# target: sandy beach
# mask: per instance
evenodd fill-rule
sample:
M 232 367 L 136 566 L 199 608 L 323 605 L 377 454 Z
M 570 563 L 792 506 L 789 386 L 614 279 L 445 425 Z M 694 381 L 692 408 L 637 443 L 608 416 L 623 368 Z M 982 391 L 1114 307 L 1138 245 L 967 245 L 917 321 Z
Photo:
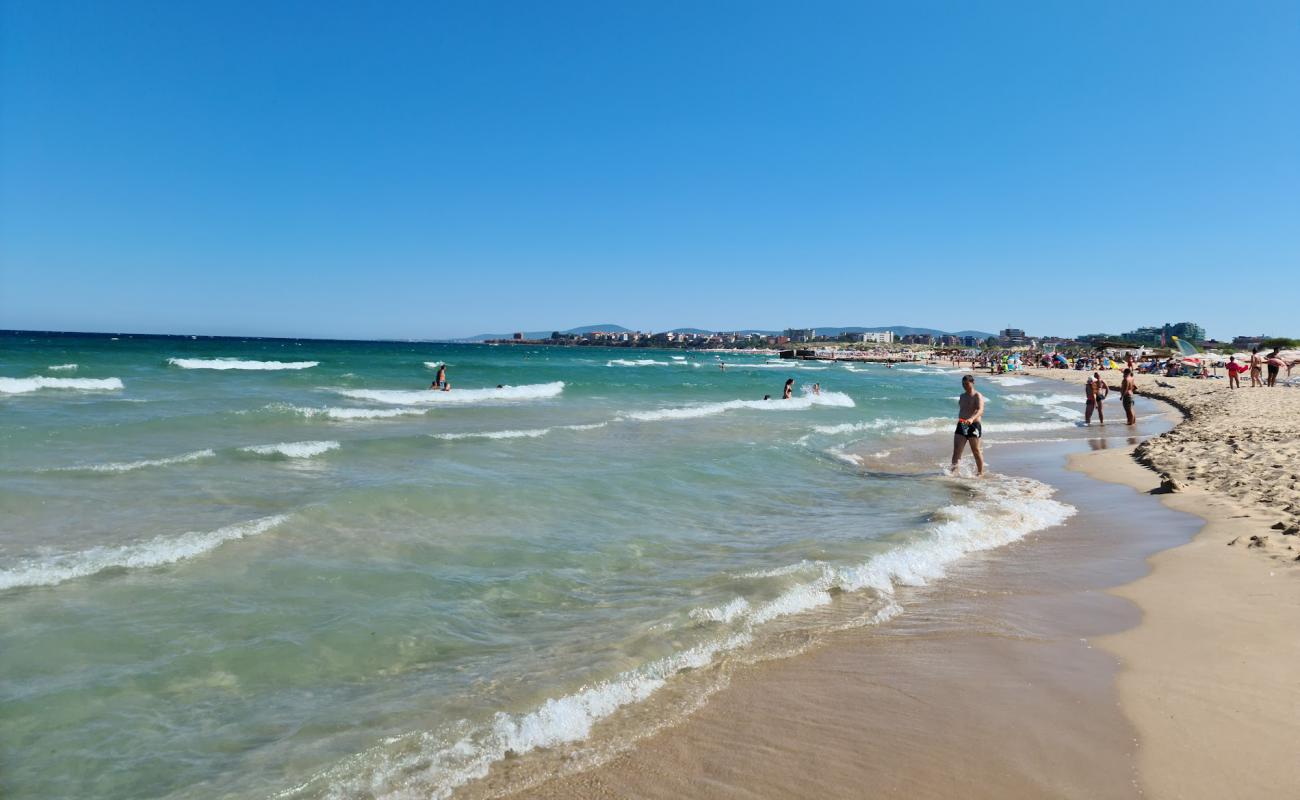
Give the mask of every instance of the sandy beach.
M 1300 392 L 1288 387 L 1228 389 L 1226 379 L 1207 380 L 1139 375 L 1136 379 L 1140 394 L 1167 402 L 1181 409 L 1187 418 L 1174 429 L 1139 446 L 1135 458 L 1157 472 L 1173 478 L 1180 486 L 1197 488 L 1241 503 L 1283 527 L 1270 533 L 1255 549 L 1281 561 L 1295 561 L 1300 543 L 1300 397 Z M 1108 429 L 1124 421 L 1118 395 L 1120 373 L 1112 370 L 1101 373 L 1112 390 L 1106 405 L 1110 418 Z M 1083 371 L 1030 369 L 1035 376 L 1083 384 L 1091 373 Z
M 1142 394 L 1174 404 L 1186 419 L 1139 445 L 1114 421 L 1100 427 L 1089 452 L 1041 447 L 997 450 L 1000 469 L 1052 482 L 1081 513 L 1056 530 L 971 559 L 936 586 L 904 589 L 901 604 L 924 609 L 868 631 L 842 631 L 796 657 L 718 671 L 721 690 L 683 722 L 643 738 L 594 766 L 566 761 L 506 763 L 459 795 L 466 797 L 1039 797 L 1300 798 L 1290 759 L 1300 720 L 1300 684 L 1293 676 L 1300 652 L 1300 539 L 1286 532 L 1296 523 L 1297 438 L 1281 423 L 1300 410 L 1300 393 L 1285 389 L 1228 391 L 1226 382 L 1139 378 Z M 1085 373 L 1042 371 L 1041 377 L 1082 383 Z M 1117 396 L 1107 407 L 1122 421 Z

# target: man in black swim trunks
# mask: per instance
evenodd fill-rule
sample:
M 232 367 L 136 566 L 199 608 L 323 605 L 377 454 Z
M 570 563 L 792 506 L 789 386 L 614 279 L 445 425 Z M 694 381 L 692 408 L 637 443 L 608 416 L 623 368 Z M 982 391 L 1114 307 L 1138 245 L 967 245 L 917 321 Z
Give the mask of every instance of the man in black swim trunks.
M 967 375 L 962 378 L 963 393 L 959 398 L 959 416 L 954 437 L 954 445 L 950 472 L 955 473 L 965 447 L 969 443 L 976 463 L 978 476 L 983 476 L 984 464 L 981 447 L 982 428 L 981 420 L 984 409 L 984 398 L 975 388 L 975 379 L 973 375 Z

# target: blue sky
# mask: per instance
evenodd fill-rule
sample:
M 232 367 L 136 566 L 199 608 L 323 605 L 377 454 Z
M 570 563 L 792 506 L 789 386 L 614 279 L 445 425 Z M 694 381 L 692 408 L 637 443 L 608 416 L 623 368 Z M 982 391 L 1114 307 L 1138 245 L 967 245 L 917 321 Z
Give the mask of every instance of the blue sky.
M 1191 319 L 1219 338 L 1244 333 L 1299 334 L 1296 279 L 1300 269 L 1300 4 L 1115 2 L 927 3 L 598 2 L 584 3 L 78 2 L 3 0 L 0 51 L 0 327 L 346 337 L 435 337 L 612 322 L 643 329 L 901 324 L 1075 334 Z

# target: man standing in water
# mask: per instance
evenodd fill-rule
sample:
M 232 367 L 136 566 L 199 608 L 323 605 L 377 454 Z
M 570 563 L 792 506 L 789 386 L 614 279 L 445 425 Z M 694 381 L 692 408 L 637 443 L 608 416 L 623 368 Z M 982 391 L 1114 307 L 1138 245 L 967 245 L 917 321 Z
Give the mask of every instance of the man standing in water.
M 984 469 L 981 446 L 982 427 L 981 420 L 984 409 L 984 398 L 975 388 L 975 379 L 973 375 L 967 375 L 962 378 L 963 393 L 959 398 L 959 414 L 954 439 L 954 445 L 950 472 L 955 473 L 966 444 L 969 443 L 976 463 L 978 477 L 982 476 Z
M 1133 406 L 1136 389 L 1136 383 L 1132 369 L 1126 369 L 1123 372 L 1123 378 L 1120 385 L 1122 407 L 1125 410 L 1127 425 L 1136 425 L 1136 418 Z

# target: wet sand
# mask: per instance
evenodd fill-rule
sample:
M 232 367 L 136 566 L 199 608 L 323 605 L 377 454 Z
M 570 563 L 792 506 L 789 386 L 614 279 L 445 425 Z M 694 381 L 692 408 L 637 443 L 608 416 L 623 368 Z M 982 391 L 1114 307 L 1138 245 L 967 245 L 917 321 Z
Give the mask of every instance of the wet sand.
M 1160 493 L 1160 477 L 1137 464 L 1128 452 L 1111 452 L 1102 456 L 1073 459 L 1073 466 L 1098 479 L 1122 483 L 1142 493 L 1156 492 L 1167 507 L 1205 517 L 1209 521 L 1190 544 L 1155 554 L 1151 574 L 1114 592 L 1142 607 L 1143 624 L 1100 641 L 1123 660 L 1119 688 L 1122 707 L 1140 733 L 1139 772 L 1147 796 L 1177 798 L 1300 798 L 1300 779 L 1295 770 L 1295 754 L 1300 731 L 1300 571 L 1293 566 L 1300 544 L 1271 526 L 1276 514 L 1193 486 L 1176 493 Z M 1250 546 L 1255 536 L 1264 546 Z

